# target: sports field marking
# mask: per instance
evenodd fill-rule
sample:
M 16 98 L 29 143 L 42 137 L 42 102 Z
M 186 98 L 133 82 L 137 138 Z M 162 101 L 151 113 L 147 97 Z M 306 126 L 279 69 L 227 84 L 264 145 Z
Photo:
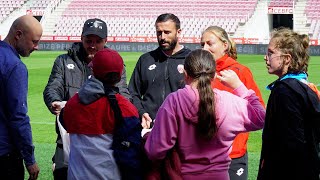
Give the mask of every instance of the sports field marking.
M 34 122 L 32 121 L 29 123 L 34 124 L 42 124 L 49 125 L 53 125 L 56 123 L 54 122 Z

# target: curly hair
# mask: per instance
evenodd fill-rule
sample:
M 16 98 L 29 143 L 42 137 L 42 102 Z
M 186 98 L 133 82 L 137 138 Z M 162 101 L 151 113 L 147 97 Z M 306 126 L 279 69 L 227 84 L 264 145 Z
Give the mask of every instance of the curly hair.
M 307 72 L 309 60 L 309 54 L 308 50 L 309 46 L 309 38 L 308 36 L 304 34 L 300 34 L 290 29 L 286 28 L 280 28 L 278 29 L 274 29 L 271 33 L 271 39 L 275 44 L 275 48 L 277 48 L 282 53 L 291 55 L 292 59 L 288 68 L 288 72 L 293 73 L 303 72 Z

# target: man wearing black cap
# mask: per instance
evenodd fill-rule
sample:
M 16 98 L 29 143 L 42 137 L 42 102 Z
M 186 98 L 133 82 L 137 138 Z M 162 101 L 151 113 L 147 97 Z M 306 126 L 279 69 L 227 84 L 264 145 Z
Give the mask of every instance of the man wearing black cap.
M 81 38 L 81 42 L 74 43 L 70 49 L 69 49 L 67 54 L 63 54 L 58 56 L 55 61 L 47 85 L 44 90 L 43 95 L 45 103 L 51 113 L 57 116 L 59 115 L 66 102 L 77 92 L 87 79 L 91 78 L 92 72 L 90 67 L 90 63 L 95 54 L 100 50 L 107 47 L 105 46 L 107 42 L 107 25 L 103 20 L 95 18 L 96 19 L 88 19 L 84 24 Z M 53 169 L 54 179 L 67 179 L 67 172 L 68 164 L 67 159 L 64 158 L 63 147 L 61 137 L 58 129 L 56 125 L 56 130 L 58 135 L 57 142 L 56 140 L 57 145 L 55 153 L 53 157 Z M 116 84 L 121 94 L 125 96 L 126 98 L 132 100 L 128 90 L 126 80 L 126 72 L 125 67 L 122 73 L 120 82 Z

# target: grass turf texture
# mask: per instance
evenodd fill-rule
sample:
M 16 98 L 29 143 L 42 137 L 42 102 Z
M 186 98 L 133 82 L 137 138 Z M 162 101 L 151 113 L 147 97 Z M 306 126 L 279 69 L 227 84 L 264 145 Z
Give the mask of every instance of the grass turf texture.
M 33 140 L 35 147 L 35 151 L 36 159 L 40 168 L 39 180 L 48 180 L 53 179 L 51 167 L 52 163 L 51 159 L 55 149 L 55 144 L 56 136 L 54 123 L 55 119 L 53 115 L 49 112 L 44 103 L 42 93 L 49 77 L 54 60 L 59 55 L 66 52 L 60 51 L 36 51 L 28 58 L 23 58 L 23 62 L 27 65 L 29 72 L 29 83 L 28 102 L 29 114 L 31 121 Z M 239 55 L 238 61 L 250 68 L 253 74 L 254 78 L 260 89 L 266 104 L 270 92 L 265 87 L 278 77 L 268 74 L 265 65 L 263 58 L 263 55 Z M 249 160 L 249 180 L 253 180 L 256 179 L 258 169 L 261 146 L 261 131 L 251 132 L 250 135 L 248 144 Z M 320 57 L 314 56 L 310 59 L 309 69 L 308 71 L 310 81 L 317 85 L 320 85 L 320 73 L 319 69 L 320 65 Z M 136 52 L 123 52 L 120 53 L 123 58 L 126 65 L 127 75 L 127 80 L 129 81 L 137 60 L 142 53 Z M 26 179 L 28 178 L 27 171 L 26 173 Z

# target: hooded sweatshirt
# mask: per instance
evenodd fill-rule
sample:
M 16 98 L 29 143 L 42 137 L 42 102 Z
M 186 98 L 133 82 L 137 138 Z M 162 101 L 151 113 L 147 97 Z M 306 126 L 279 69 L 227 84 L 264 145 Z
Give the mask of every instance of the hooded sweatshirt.
M 185 47 L 179 51 L 172 56 L 168 56 L 159 48 L 153 51 L 143 54 L 139 59 L 136 65 L 130 80 L 129 86 L 129 90 L 131 95 L 133 99 L 133 104 L 137 107 L 140 117 L 145 113 L 149 113 L 150 117 L 154 119 L 157 111 L 168 94 L 177 90 L 184 87 L 183 76 L 183 67 L 185 58 L 191 51 Z
M 119 171 L 113 155 L 113 151 L 111 148 L 113 140 L 113 133 L 115 125 L 114 113 L 105 94 L 103 85 L 100 81 L 93 77 L 92 76 L 80 90 L 79 93 L 75 94 L 67 103 L 64 109 L 63 115 L 64 123 L 68 132 L 70 133 L 70 151 L 69 160 L 68 179 L 121 179 Z M 139 118 L 137 110 L 130 101 L 120 94 L 115 95 L 122 113 L 123 118 Z
M 183 179 L 218 179 L 220 180 L 229 179 L 228 169 L 231 160 L 229 156 L 233 140 L 238 133 L 252 131 L 261 129 L 264 125 L 265 111 L 254 91 L 248 89 L 243 85 L 234 90 L 234 94 L 216 89 L 213 89 L 215 98 L 215 105 L 216 123 L 218 128 L 217 133 L 210 141 L 199 137 L 196 127 L 198 122 L 199 98 L 198 90 L 186 84 L 185 88 L 179 90 L 169 95 L 159 109 L 155 121 L 155 125 L 146 141 L 145 148 L 148 157 L 152 160 L 157 160 L 164 159 L 168 151 L 176 144 L 181 161 L 181 170 Z
M 249 89 L 251 89 L 255 92 L 259 99 L 261 104 L 265 107 L 261 93 L 253 78 L 252 74 L 249 68 L 241 64 L 227 55 L 226 55 L 215 61 L 217 62 L 216 63 L 216 71 L 219 75 L 220 71 L 230 69 L 236 72 L 236 73 L 245 86 Z M 249 133 L 241 133 L 236 136 L 236 137 L 233 143 L 232 152 L 231 150 L 230 157 L 233 158 L 238 158 L 244 156 L 247 151 L 247 143 L 249 135 Z M 232 92 L 232 89 L 222 84 L 219 80 L 215 78 L 215 79 L 212 83 L 212 87 L 230 92 Z

